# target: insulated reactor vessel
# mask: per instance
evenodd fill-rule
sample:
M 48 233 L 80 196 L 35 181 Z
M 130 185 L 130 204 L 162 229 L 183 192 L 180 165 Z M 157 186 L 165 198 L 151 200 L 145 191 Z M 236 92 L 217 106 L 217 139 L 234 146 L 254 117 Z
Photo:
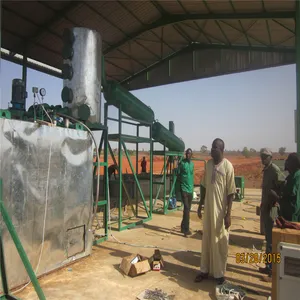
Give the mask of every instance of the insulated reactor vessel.
M 153 123 L 154 119 L 154 113 L 152 109 L 141 101 L 127 90 L 117 83 L 112 81 L 108 81 L 107 86 L 104 90 L 104 96 L 108 104 L 113 105 L 119 109 L 121 103 L 121 110 L 129 116 L 134 119 L 142 121 L 149 123 Z
M 64 62 L 62 72 L 64 86 L 61 95 L 64 106 L 69 108 L 73 117 L 84 121 L 88 121 L 92 123 L 101 123 L 101 84 L 102 52 L 102 42 L 100 34 L 97 31 L 86 28 L 76 27 L 74 28 L 65 30 L 63 36 L 64 45 L 63 52 L 63 56 Z
M 152 127 L 152 136 L 154 140 L 162 144 L 167 147 L 169 151 L 183 152 L 185 148 L 185 143 L 179 138 L 166 128 L 160 123 L 159 122 L 155 122 Z

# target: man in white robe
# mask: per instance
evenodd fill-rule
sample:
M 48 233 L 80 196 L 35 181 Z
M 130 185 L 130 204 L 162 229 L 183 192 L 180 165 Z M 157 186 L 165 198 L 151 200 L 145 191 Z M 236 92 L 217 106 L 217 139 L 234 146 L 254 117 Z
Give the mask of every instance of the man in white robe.
M 207 162 L 204 178 L 202 184 L 205 191 L 201 198 L 198 210 L 198 215 L 200 219 L 202 218 L 201 207 L 205 199 L 205 204 L 203 222 L 202 253 L 201 254 L 201 270 L 195 279 L 195 282 L 200 282 L 205 279 L 210 275 L 216 279 L 218 284 L 222 284 L 225 280 L 224 276 L 227 262 L 229 235 L 228 231 L 231 224 L 231 211 L 232 203 L 236 190 L 234 174 L 234 169 L 231 163 L 223 156 L 225 146 L 223 140 L 216 138 L 213 142 L 211 152 L 212 159 Z

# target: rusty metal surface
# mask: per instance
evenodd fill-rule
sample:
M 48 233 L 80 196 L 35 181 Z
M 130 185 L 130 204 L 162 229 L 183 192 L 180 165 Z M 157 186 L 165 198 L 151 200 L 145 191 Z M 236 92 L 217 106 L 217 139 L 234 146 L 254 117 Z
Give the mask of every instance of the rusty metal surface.
M 56 127 L 40 126 L 36 124 L 17 120 L 0 119 L 0 173 L 3 180 L 3 190 L 4 202 L 33 268 L 36 272 L 42 248 L 42 253 L 37 274 L 41 275 L 63 266 L 67 263 L 90 254 L 92 245 L 92 234 L 89 230 L 92 210 L 92 143 L 86 132 Z M 2 220 L 1 227 L 3 231 L 3 237 L 7 274 L 10 289 L 28 282 L 28 277 L 14 244 Z
M 92 123 L 101 123 L 101 84 L 102 46 L 101 37 L 98 32 L 85 28 L 73 28 L 72 31 L 75 38 L 73 46 L 74 53 L 71 60 L 64 60 L 64 63 L 70 65 L 74 71 L 71 80 L 64 80 L 64 85 L 73 91 L 73 101 L 70 103 L 65 103 L 64 105 L 70 108 L 74 118 L 79 119 L 78 111 L 83 104 L 87 105 L 90 110 L 90 116 L 88 120 Z

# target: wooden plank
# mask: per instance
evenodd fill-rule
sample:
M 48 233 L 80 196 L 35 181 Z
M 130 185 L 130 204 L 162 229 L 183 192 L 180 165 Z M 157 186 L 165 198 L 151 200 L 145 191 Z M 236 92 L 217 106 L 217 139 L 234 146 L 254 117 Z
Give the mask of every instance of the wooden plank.
M 300 230 L 290 229 L 286 229 L 274 228 L 272 234 L 272 252 L 275 253 L 277 252 L 278 243 L 283 242 L 300 245 Z M 274 264 L 273 263 L 272 270 L 272 300 L 277 300 L 277 274 L 279 266 L 280 265 Z

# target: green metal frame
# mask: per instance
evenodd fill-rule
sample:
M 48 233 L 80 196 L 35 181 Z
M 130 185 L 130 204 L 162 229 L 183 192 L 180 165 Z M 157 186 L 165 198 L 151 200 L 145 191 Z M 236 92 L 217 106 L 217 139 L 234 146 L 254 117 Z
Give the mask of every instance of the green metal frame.
M 153 151 L 153 156 L 163 156 L 164 162 L 162 170 L 160 175 L 162 176 L 161 181 L 153 181 L 153 185 L 159 185 L 153 205 L 153 213 L 161 214 L 165 215 L 177 210 L 182 209 L 182 203 L 180 200 L 180 205 L 173 209 L 169 209 L 169 199 L 175 197 L 175 189 L 177 178 L 174 165 L 174 158 L 178 160 L 178 164 L 182 159 L 184 155 L 184 152 L 167 151 L 165 145 L 163 151 Z M 163 186 L 163 208 L 155 208 L 157 201 L 159 197 L 161 188 Z M 169 175 L 170 179 L 169 193 L 167 192 L 167 179 Z M 167 195 L 169 194 L 169 198 Z
M 24 249 L 20 240 L 10 217 L 5 207 L 3 200 L 3 191 L 2 180 L 0 177 L 0 209 L 3 220 L 9 232 L 19 254 L 24 266 L 37 294 L 39 299 L 42 300 L 46 299 L 46 298 L 40 286 L 37 278 L 32 267 Z M 0 299 L 19 299 L 10 295 L 9 292 L 7 280 L 6 275 L 5 264 L 2 239 L 2 228 L 0 228 L 0 249 L 1 269 L 1 273 L 2 283 L 4 294 L 0 296 Z
M 100 190 L 102 185 L 104 189 L 104 199 L 95 199 L 94 204 L 96 207 L 96 218 L 98 218 L 97 213 L 98 208 L 103 208 L 103 217 L 104 231 L 104 235 L 95 234 L 95 238 L 92 245 L 97 245 L 107 240 L 108 240 L 108 196 L 109 198 L 108 191 L 108 129 L 106 119 L 104 125 L 105 126 L 101 126 L 102 133 L 99 145 L 98 152 L 98 157 L 101 159 L 102 150 L 104 155 L 103 161 L 95 162 L 93 164 L 94 168 L 93 173 L 94 180 L 97 176 L 101 176 L 101 167 L 104 167 L 103 178 L 103 185 L 100 184 Z M 97 226 L 95 230 L 99 229 Z M 99 175 L 96 173 L 99 172 Z
M 118 176 L 119 174 L 118 182 L 119 190 L 118 213 L 118 221 L 116 222 L 110 222 L 110 225 L 118 223 L 117 230 L 122 231 L 144 223 L 152 219 L 152 201 L 150 201 L 148 206 L 138 179 L 138 147 L 139 143 L 149 143 L 150 147 L 150 163 L 149 186 L 149 198 L 152 199 L 152 183 L 153 157 L 152 124 L 128 117 L 122 116 L 122 108 L 121 103 L 118 109 L 118 118 L 116 119 L 108 117 L 108 103 L 104 103 L 105 125 L 109 120 L 118 122 L 118 134 L 108 134 L 108 148 L 111 156 L 114 162 L 118 167 Z M 136 196 L 135 207 L 134 209 L 133 201 L 128 192 L 123 179 L 123 167 L 122 165 L 123 151 L 128 161 L 136 186 Z M 133 217 L 123 218 L 122 210 L 123 206 L 123 188 L 126 195 L 130 206 L 134 215 Z M 126 146 L 126 143 L 132 143 L 136 144 L 136 169 L 135 171 Z M 136 126 L 137 130 L 136 136 L 122 134 L 122 124 L 127 124 Z M 141 216 L 139 214 L 138 206 L 139 199 L 138 194 L 140 194 L 147 217 Z M 149 138 L 139 136 L 139 128 L 142 126 L 149 127 Z M 118 162 L 116 159 L 110 145 L 110 141 L 118 142 Z M 134 218 L 139 219 L 123 226 L 123 220 L 131 220 Z
M 159 182 L 153 182 L 153 184 L 160 185 L 155 198 L 153 206 L 153 213 L 164 214 L 165 215 L 177 210 L 182 209 L 181 194 L 180 197 L 177 197 L 176 190 L 177 174 L 174 172 L 175 168 L 173 163 L 173 167 L 169 162 L 169 157 L 177 158 L 179 163 L 182 159 L 185 153 L 169 151 L 165 151 L 165 145 L 163 151 L 154 151 L 153 156 L 157 155 L 160 156 L 164 156 L 164 165 L 160 175 L 162 176 L 162 180 Z M 155 206 L 160 194 L 161 186 L 165 187 L 164 188 L 163 199 L 163 208 L 159 208 L 155 209 Z M 176 201 L 181 203 L 181 205 L 173 209 L 168 209 L 169 203 L 169 199 L 172 197 L 176 197 Z M 168 175 L 170 176 L 170 180 L 169 197 L 167 197 L 166 180 Z M 206 160 L 197 158 L 192 158 L 192 161 L 200 161 L 204 162 L 204 167 L 206 171 L 206 164 L 207 164 Z M 199 203 L 199 201 L 194 201 L 191 203 Z M 201 182 L 199 184 L 201 187 Z

